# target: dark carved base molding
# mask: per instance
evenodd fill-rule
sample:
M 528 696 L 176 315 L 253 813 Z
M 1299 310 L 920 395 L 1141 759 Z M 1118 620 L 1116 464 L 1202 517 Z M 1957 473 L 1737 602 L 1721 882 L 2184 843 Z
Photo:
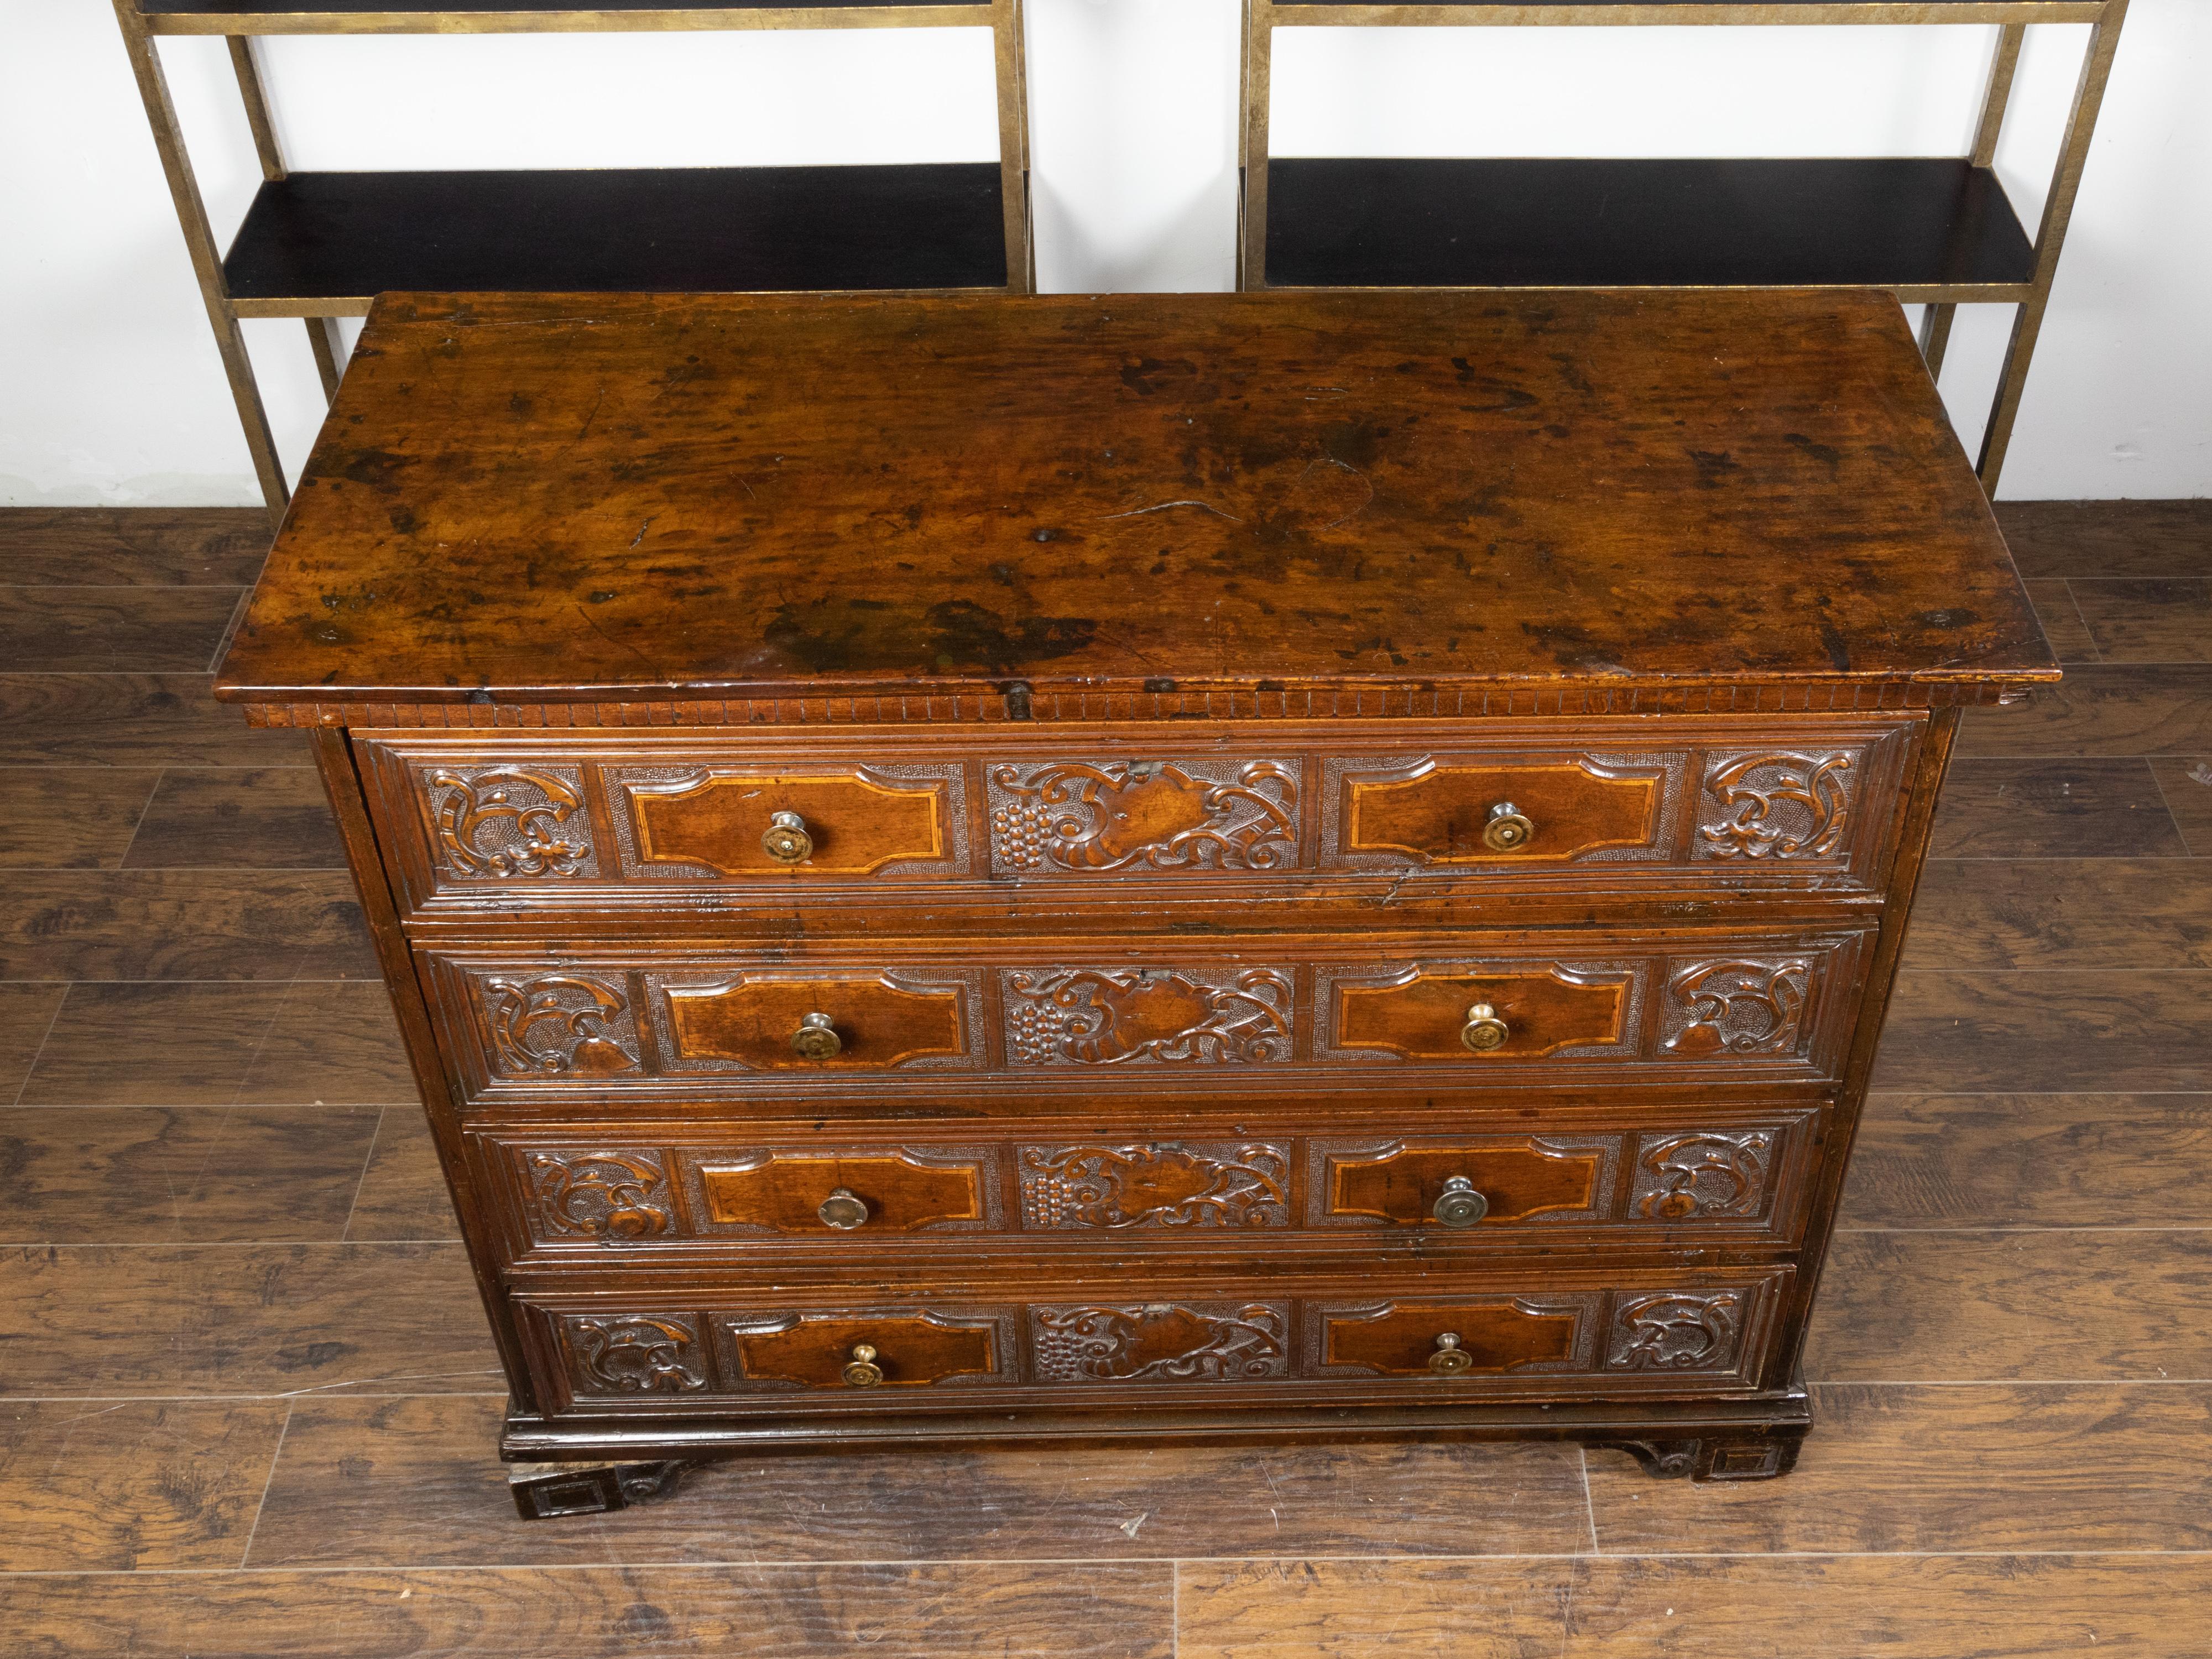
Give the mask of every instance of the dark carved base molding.
M 577 1412 L 549 1418 L 510 1408 L 501 1440 L 501 1455 L 526 1466 L 544 1459 L 581 1472 L 543 1478 L 568 1483 L 577 1508 L 524 1508 L 525 1514 L 585 1513 L 623 1505 L 591 1500 L 573 1483 L 592 1478 L 610 1487 L 637 1471 L 658 1471 L 653 1486 L 620 1496 L 631 1504 L 672 1489 L 676 1471 L 719 1459 L 823 1451 L 977 1449 L 1042 1442 L 1062 1445 L 1276 1444 L 1435 1440 L 1561 1440 L 1628 1451 L 1656 1475 L 1705 1481 L 1771 1479 L 1790 1471 L 1813 1419 L 1802 1382 L 1768 1394 L 1705 1401 L 1444 1401 L 1418 1407 L 1382 1402 L 1295 1407 L 1004 1410 L 977 1413 L 875 1411 L 864 1415 L 738 1413 L 644 1418 Z M 638 1460 L 594 1471 L 580 1466 L 602 1460 Z
M 509 1472 L 510 1491 L 520 1515 L 526 1521 L 615 1511 L 672 1494 L 684 1470 L 694 1466 L 688 1461 L 656 1461 L 590 1468 Z
M 1686 1478 L 1698 1481 L 1768 1480 L 1787 1474 L 1795 1467 L 1805 1431 L 1798 1426 L 1754 1437 L 1693 1439 L 1592 1441 L 1592 1449 L 1609 1449 L 1628 1452 L 1656 1479 Z

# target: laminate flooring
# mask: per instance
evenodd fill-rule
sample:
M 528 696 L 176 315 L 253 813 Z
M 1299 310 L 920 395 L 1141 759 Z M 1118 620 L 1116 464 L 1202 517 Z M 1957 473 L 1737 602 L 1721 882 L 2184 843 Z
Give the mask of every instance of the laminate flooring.
M 252 732 L 209 698 L 209 672 L 266 545 L 258 512 L 0 512 L 0 1650 L 28 1656 L 2183 1656 L 2212 1653 L 2212 554 L 2208 503 L 2008 505 L 2000 514 L 2069 678 L 2024 708 L 1973 710 L 1965 726 L 1807 1359 L 1820 1419 L 1796 1474 L 1778 1482 L 1704 1487 L 1649 1479 L 1622 1454 L 1533 1444 L 1083 1450 L 734 1461 L 689 1474 L 674 1499 L 605 1517 L 522 1523 L 491 1449 L 504 1395 L 361 920 L 300 734 Z

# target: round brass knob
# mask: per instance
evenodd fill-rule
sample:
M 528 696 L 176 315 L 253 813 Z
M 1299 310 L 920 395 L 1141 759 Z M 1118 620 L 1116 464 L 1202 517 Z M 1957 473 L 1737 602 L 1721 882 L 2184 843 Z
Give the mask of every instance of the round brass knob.
M 825 1013 L 810 1012 L 803 1017 L 799 1026 L 789 1042 L 794 1053 L 807 1060 L 825 1060 L 842 1052 L 842 1040 L 833 1027 L 831 1018 Z
M 769 830 L 763 836 L 763 849 L 775 861 L 788 864 L 800 863 L 810 858 L 813 850 L 813 842 L 799 813 L 780 810 L 771 815 Z
M 1498 1016 L 1492 1005 L 1484 1002 L 1474 1005 L 1468 1011 L 1465 1023 L 1460 1034 L 1462 1042 L 1469 1050 L 1480 1053 L 1497 1050 L 1506 1042 L 1510 1033 L 1507 1024 Z
M 1459 1376 L 1473 1370 L 1473 1358 L 1460 1347 L 1460 1336 L 1455 1333 L 1446 1332 L 1436 1337 L 1435 1350 L 1427 1359 L 1428 1370 L 1439 1376 Z
M 1496 803 L 1489 810 L 1482 835 L 1484 844 L 1494 851 L 1509 852 L 1520 850 L 1529 843 L 1534 833 L 1534 823 L 1510 801 Z
M 872 1388 L 884 1381 L 884 1372 L 875 1362 L 878 1352 L 874 1346 L 863 1343 L 852 1348 L 850 1362 L 842 1368 L 842 1381 L 848 1386 L 855 1388 Z
M 1474 1188 L 1471 1181 L 1462 1176 L 1447 1178 L 1443 1190 L 1432 1206 L 1431 1214 L 1435 1220 L 1446 1226 L 1455 1228 L 1468 1228 L 1483 1219 L 1487 1212 L 1487 1198 Z
M 866 1202 L 848 1189 L 840 1188 L 834 1190 L 817 1209 L 817 1216 L 827 1226 L 845 1231 L 857 1229 L 869 1221 L 871 1212 Z

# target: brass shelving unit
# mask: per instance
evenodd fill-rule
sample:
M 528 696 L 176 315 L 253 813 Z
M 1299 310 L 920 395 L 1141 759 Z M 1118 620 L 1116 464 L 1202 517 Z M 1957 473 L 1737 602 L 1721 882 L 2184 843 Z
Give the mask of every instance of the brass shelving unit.
M 302 318 L 326 395 L 334 397 L 343 366 L 333 318 L 364 314 L 375 293 L 394 290 L 680 291 L 888 290 L 1030 292 L 1033 287 L 1022 0 L 859 0 L 791 7 L 756 0 L 684 8 L 622 0 L 586 7 L 506 0 L 115 0 L 118 16 L 252 459 L 272 518 L 282 516 L 289 489 L 240 325 L 243 318 Z M 1000 158 L 998 163 L 475 172 L 290 172 L 276 139 L 253 42 L 266 35 L 717 31 L 983 27 L 994 31 Z M 225 37 L 264 179 L 228 251 L 219 250 L 189 159 L 155 43 L 163 34 Z
M 1438 287 L 1442 288 L 1876 286 L 1926 307 L 1921 342 L 1931 374 L 1940 374 L 1958 303 L 2007 302 L 2018 308 L 1977 468 L 1986 491 L 1996 493 L 2129 0 L 1524 0 L 1520 3 L 1341 4 L 1246 0 L 1239 282 L 1243 288 Z M 2000 30 L 1974 143 L 1965 157 L 1759 161 L 1269 159 L 1273 32 L 1297 26 L 1780 26 L 1815 24 L 1981 24 Z M 2040 225 L 2031 240 L 1992 167 L 2028 25 L 2086 22 L 2093 27 Z

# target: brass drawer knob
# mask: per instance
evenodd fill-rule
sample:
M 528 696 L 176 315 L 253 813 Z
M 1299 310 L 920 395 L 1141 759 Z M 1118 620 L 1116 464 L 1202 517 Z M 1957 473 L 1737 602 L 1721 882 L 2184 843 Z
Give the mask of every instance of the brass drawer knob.
M 830 1015 L 819 1012 L 810 1012 L 803 1017 L 800 1025 L 791 1038 L 791 1047 L 794 1053 L 807 1060 L 824 1060 L 836 1056 L 842 1050 L 842 1039 L 834 1029 Z
M 834 1190 L 817 1209 L 817 1216 L 827 1226 L 843 1231 L 857 1230 L 869 1220 L 871 1212 L 866 1202 L 848 1189 L 840 1188 Z
M 1533 838 L 1534 829 L 1532 820 L 1510 801 L 1496 803 L 1490 808 L 1482 834 L 1483 843 L 1492 850 L 1501 852 L 1516 851 L 1527 846 Z
M 1497 1050 L 1506 1042 L 1510 1033 L 1507 1024 L 1498 1016 L 1492 1005 L 1485 1002 L 1474 1005 L 1468 1010 L 1460 1035 L 1464 1046 L 1471 1051 L 1480 1053 Z
M 1432 1206 L 1431 1214 L 1435 1220 L 1449 1228 L 1465 1228 L 1473 1226 L 1485 1217 L 1488 1208 L 1486 1198 L 1474 1188 L 1468 1177 L 1455 1176 L 1446 1179 L 1443 1190 Z
M 1460 1336 L 1455 1333 L 1446 1332 L 1436 1337 L 1435 1350 L 1427 1359 L 1428 1369 L 1437 1376 L 1456 1376 L 1464 1374 L 1472 1369 L 1474 1363 L 1471 1356 L 1460 1347 Z
M 848 1386 L 855 1388 L 872 1388 L 884 1381 L 884 1372 L 875 1362 L 878 1352 L 874 1346 L 864 1343 L 855 1346 L 851 1352 L 851 1361 L 844 1366 L 842 1374 L 843 1382 Z
M 795 864 L 806 860 L 813 852 L 813 842 L 799 813 L 780 810 L 771 815 L 769 830 L 763 836 L 763 848 L 769 857 L 781 863 Z

